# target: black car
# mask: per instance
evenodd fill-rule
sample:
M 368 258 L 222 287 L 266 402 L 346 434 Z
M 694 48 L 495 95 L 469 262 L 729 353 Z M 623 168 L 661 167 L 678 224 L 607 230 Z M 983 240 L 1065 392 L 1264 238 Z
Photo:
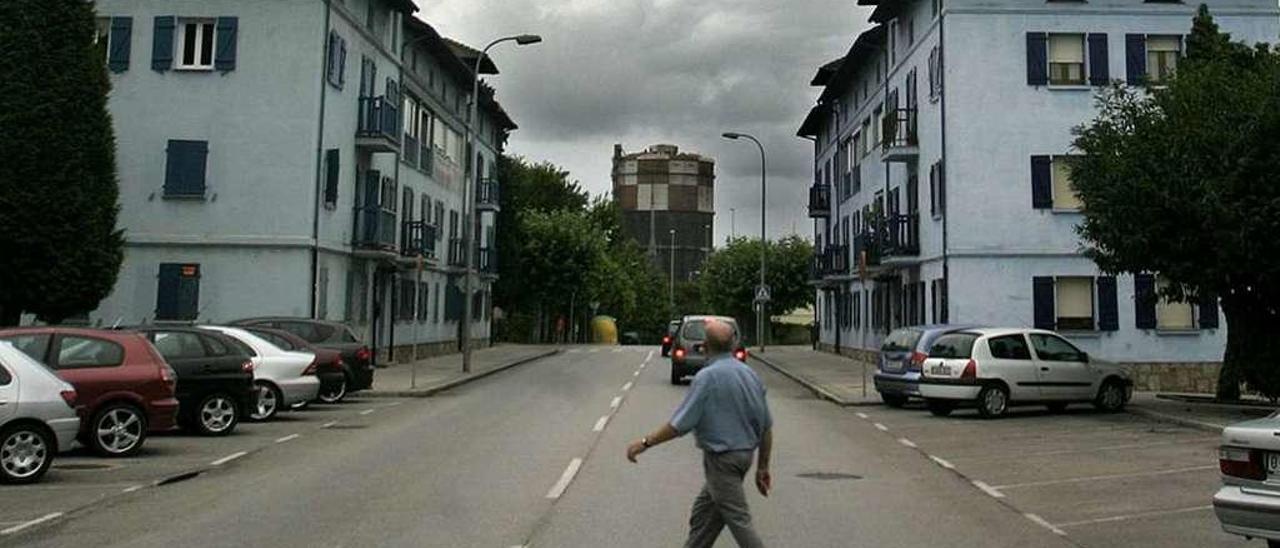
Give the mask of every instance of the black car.
M 372 352 L 347 325 L 337 322 L 304 318 L 282 317 L 243 318 L 227 325 L 242 327 L 256 326 L 284 330 L 297 336 L 318 348 L 336 350 L 341 353 L 341 357 L 345 367 L 344 371 L 347 375 L 347 392 L 354 392 L 372 387 L 375 366 L 372 360 Z
M 339 351 L 317 347 L 294 334 L 284 330 L 257 326 L 241 326 L 242 329 L 262 338 L 286 351 L 310 352 L 316 356 L 317 376 L 321 383 L 320 391 L 315 401 L 330 404 L 342 402 L 347 393 L 347 379 L 350 375 Z
M 204 435 L 216 436 L 227 435 L 234 430 L 241 417 L 245 416 L 256 406 L 256 393 L 253 383 L 253 363 L 237 342 L 216 332 L 189 327 L 167 326 L 144 326 L 126 329 L 144 334 L 177 375 L 176 396 L 179 401 L 179 423 Z

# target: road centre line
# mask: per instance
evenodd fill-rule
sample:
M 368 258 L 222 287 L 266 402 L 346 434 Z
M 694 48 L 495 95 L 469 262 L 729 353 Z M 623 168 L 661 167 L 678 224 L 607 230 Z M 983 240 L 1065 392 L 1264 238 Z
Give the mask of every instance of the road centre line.
M 939 457 L 932 455 L 928 455 L 930 459 L 942 467 L 950 470 L 954 470 L 955 468 L 953 464 Z
M 633 383 L 629 381 L 622 386 L 621 390 L 625 392 L 625 391 L 629 391 L 633 385 Z
M 62 516 L 63 512 L 54 512 L 32 520 L 1 530 L 0 531 L 0 535 L 7 535 L 15 533 L 36 525 L 55 519 Z
M 573 458 L 560 478 L 547 494 L 545 498 L 552 499 L 557 499 L 561 497 L 580 468 L 582 463 L 582 458 Z
M 329 428 L 337 424 L 339 422 L 337 421 L 331 421 L 327 423 L 326 423 L 321 426 L 321 428 Z
M 994 498 L 1004 498 L 1005 496 L 1002 492 L 979 480 L 972 480 L 971 483 L 976 487 Z
M 603 431 L 609 420 L 609 415 L 606 415 L 599 418 L 595 424 L 593 428 L 593 432 L 599 432 Z
M 144 485 L 134 485 L 129 487 L 122 490 L 122 493 L 131 493 L 139 490 L 144 487 L 142 486 Z
M 856 412 L 855 415 L 860 418 L 865 420 L 870 418 L 867 414 L 860 412 Z
M 906 438 L 898 438 L 898 442 L 903 445 L 910 448 L 919 448 L 916 444 L 910 440 Z
M 359 415 L 368 415 L 374 412 L 376 410 L 374 409 L 367 409 L 365 410 L 360 412 Z
M 1213 505 L 1203 505 L 1194 507 L 1168 510 L 1155 511 L 1093 519 L 1058 524 L 1057 527 L 1061 528 L 1121 521 L 1144 518 L 1195 512 L 1199 511 L 1212 510 Z
M 275 439 L 276 444 L 282 443 L 296 439 L 300 437 L 300 434 L 295 433 L 290 435 Z
M 1034 513 L 1024 513 L 1024 516 L 1031 521 L 1047 529 L 1057 535 L 1062 536 L 1067 536 L 1066 532 L 1050 523 Z
M 248 453 L 245 451 L 240 451 L 227 456 L 221 458 L 211 462 L 211 466 L 219 466 L 226 463 L 244 456 Z
M 640 375 L 640 371 L 638 370 L 636 371 L 635 371 L 633 375 L 634 377 L 638 377 Z
M 654 355 L 654 351 L 653 350 L 649 350 L 646 356 L 645 361 L 646 362 L 650 361 Z
M 1122 474 L 1116 474 L 1059 479 L 994 486 L 995 489 L 1004 490 L 1015 488 L 1032 487 L 1105 480 L 1135 477 L 1144 477 L 1174 474 L 1214 469 L 1218 469 L 1219 465 L 1205 465 L 1200 466 L 1145 472 Z
M 873 424 L 874 427 L 881 431 L 886 432 L 889 430 L 886 426 L 878 422 Z
M 614 409 L 618 408 L 621 402 L 621 396 L 615 396 L 612 400 L 610 404 L 610 408 Z

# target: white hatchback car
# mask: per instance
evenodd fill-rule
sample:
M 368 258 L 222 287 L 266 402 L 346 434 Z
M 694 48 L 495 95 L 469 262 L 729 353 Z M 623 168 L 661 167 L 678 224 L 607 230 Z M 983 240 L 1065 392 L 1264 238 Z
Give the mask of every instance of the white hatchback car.
M 6 341 L 0 341 L 0 483 L 29 483 L 37 481 L 49 470 L 55 453 L 70 450 L 80 427 L 80 419 L 75 407 L 76 393 L 74 388 L 40 363 L 32 359 Z
M 1091 357 L 1052 331 L 1021 328 L 975 328 L 942 335 L 934 342 L 922 367 L 919 390 L 932 414 L 946 416 L 960 404 L 973 403 L 984 418 L 1002 416 L 1012 404 L 1046 404 L 1050 410 L 1060 411 L 1073 402 L 1091 402 L 1101 410 L 1112 412 L 1122 409 L 1132 394 L 1132 382 L 1127 373 L 1119 366 Z
M 315 353 L 287 351 L 251 333 L 239 328 L 219 326 L 201 326 L 202 328 L 222 333 L 244 344 L 249 352 L 254 368 L 254 383 L 257 390 L 257 403 L 248 416 L 255 421 L 269 420 L 281 409 L 308 402 L 316 398 L 320 388 Z

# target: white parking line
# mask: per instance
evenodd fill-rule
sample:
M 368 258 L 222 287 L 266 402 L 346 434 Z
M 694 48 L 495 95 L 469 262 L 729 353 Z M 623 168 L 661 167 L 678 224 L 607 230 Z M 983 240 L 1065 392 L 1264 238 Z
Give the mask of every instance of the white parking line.
M 374 412 L 376 410 L 374 409 L 368 409 L 363 411 L 362 411 L 358 414 L 361 415 L 368 415 Z
M 551 490 L 547 493 L 546 498 L 551 499 L 557 499 L 562 496 L 579 469 L 582 463 L 582 458 L 574 458 L 570 463 L 556 484 L 552 486 Z
M 874 427 L 881 431 L 887 432 L 889 430 L 886 426 L 878 422 L 873 424 Z
M 1004 498 L 1005 496 L 1002 492 L 979 480 L 972 480 L 971 482 L 973 485 L 987 494 L 995 498 Z
M 867 414 L 860 412 L 856 412 L 855 415 L 860 418 L 865 420 L 869 418 Z
M 131 493 L 139 490 L 143 488 L 143 485 L 134 485 L 129 487 L 122 490 L 122 493 Z
M 613 410 L 614 409 L 618 408 L 621 402 L 621 396 L 617 396 L 612 399 L 610 406 Z
M 1122 474 L 1117 474 L 1060 479 L 995 486 L 996 489 L 1005 490 L 1014 488 L 1033 487 L 1062 484 L 1105 480 L 1135 477 L 1145 477 L 1175 474 L 1215 469 L 1219 469 L 1218 464 L 1201 466 L 1145 472 Z
M 950 470 L 954 470 L 955 468 L 953 464 L 939 457 L 933 455 L 929 455 L 929 458 L 939 465 L 945 468 Z
M 331 421 L 327 423 L 326 423 L 321 426 L 321 428 L 329 428 L 337 424 L 339 422 L 337 421 Z
M 633 382 L 626 382 L 622 387 L 622 391 L 628 391 L 633 386 Z
M 55 519 L 63 515 L 63 512 L 54 512 L 33 520 L 28 521 L 2 530 L 0 530 L 0 535 L 9 535 L 39 524 Z
M 1052 456 L 1068 454 L 1085 453 L 1132 449 L 1141 449 L 1171 445 L 1180 445 L 1220 440 L 1221 436 L 1212 436 L 1156 442 L 1138 443 L 1056 450 L 1011 454 L 993 455 L 960 459 L 967 463 L 1004 460 L 1015 459 L 1024 460 L 1030 457 Z
M 1204 505 L 1195 507 L 1167 510 L 1147 512 L 1125 515 L 1063 523 L 1057 526 L 1061 528 L 1129 520 L 1150 517 L 1179 514 L 1209 510 L 1212 510 L 1213 505 Z
M 300 437 L 300 434 L 295 433 L 290 435 L 279 438 L 274 441 L 278 444 L 282 443 L 296 439 Z
M 638 377 L 640 375 L 640 371 L 638 370 L 636 371 L 635 371 L 633 375 L 634 377 Z
M 906 438 L 899 438 L 898 441 L 901 444 L 905 446 L 913 449 L 919 447 L 915 443 L 910 440 Z
M 609 414 L 604 416 L 600 417 L 593 427 L 593 432 L 599 432 L 603 431 L 609 419 Z
M 1025 513 L 1024 516 L 1031 521 L 1039 525 L 1060 536 L 1066 536 L 1066 532 L 1050 523 L 1039 516 L 1031 513 Z
M 240 451 L 216 460 L 209 463 L 213 466 L 219 466 L 226 463 L 244 456 L 248 453 L 244 451 Z

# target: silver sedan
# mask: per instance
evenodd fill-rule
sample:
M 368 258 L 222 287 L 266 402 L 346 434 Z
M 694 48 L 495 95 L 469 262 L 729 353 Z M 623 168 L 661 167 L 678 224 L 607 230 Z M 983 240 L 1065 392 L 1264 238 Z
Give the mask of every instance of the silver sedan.
M 0 341 L 0 483 L 29 483 L 37 481 L 48 471 L 56 452 L 69 450 L 81 425 L 75 407 L 76 392 L 70 384 L 62 380 L 40 363 L 32 359 L 8 342 Z
M 1224 429 L 1219 454 L 1221 476 L 1224 485 L 1213 498 L 1215 513 L 1225 531 L 1251 538 L 1266 539 L 1270 547 L 1280 547 L 1280 411 L 1268 417 L 1235 424 Z

